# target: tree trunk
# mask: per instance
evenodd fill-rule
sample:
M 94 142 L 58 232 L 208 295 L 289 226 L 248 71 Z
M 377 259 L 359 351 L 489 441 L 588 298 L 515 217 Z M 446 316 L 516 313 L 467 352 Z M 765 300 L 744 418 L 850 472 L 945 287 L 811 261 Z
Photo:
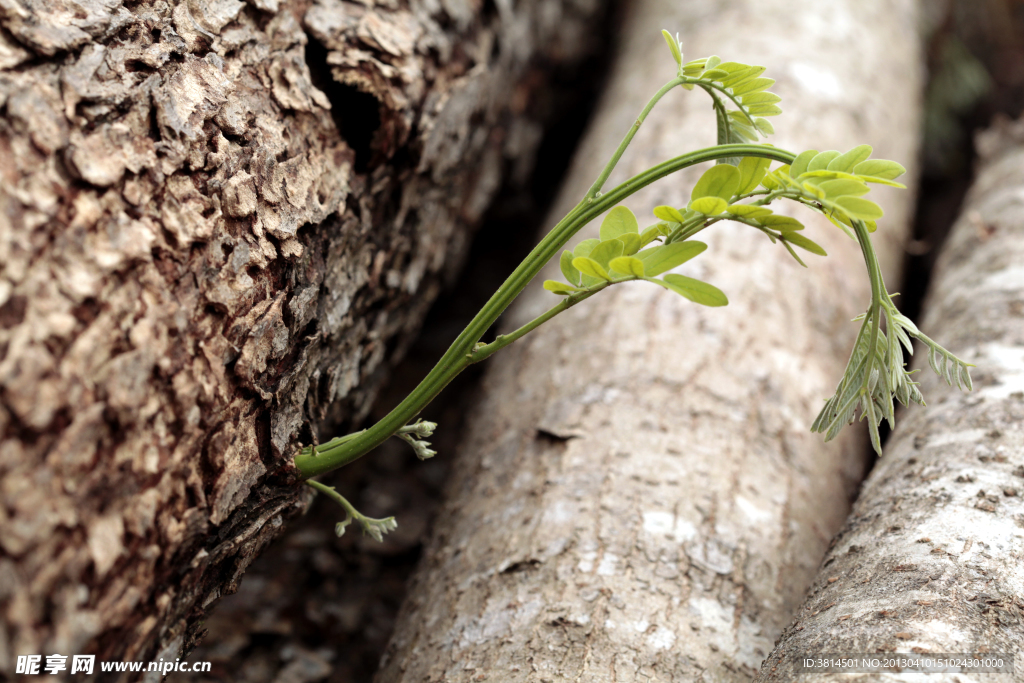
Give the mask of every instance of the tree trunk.
M 836 536 L 803 607 L 764 666 L 758 681 L 789 681 L 798 658 L 813 653 L 1002 653 L 1017 654 L 1017 681 L 1024 666 L 1024 606 L 1021 569 L 1024 556 L 1024 363 L 1024 281 L 1021 277 L 1024 252 L 1024 121 L 998 125 L 978 139 L 983 164 L 955 227 L 936 265 L 921 330 L 973 364 L 974 391 L 963 394 L 939 380 L 920 356 L 914 362 L 930 406 L 903 414 L 843 530 Z M 1011 676 L 974 675 L 967 673 L 934 680 L 1010 680 Z M 846 680 L 834 673 L 813 680 Z
M 510 165 L 529 166 L 538 125 L 527 110 L 543 64 L 577 60 L 587 48 L 587 26 L 601 2 L 500 2 L 488 8 L 473 0 L 379 2 L 236 0 L 40 2 L 0 2 L 0 425 L 0 610 L 0 670 L 12 671 L 16 654 L 95 652 L 101 660 L 172 658 L 190 648 L 206 608 L 236 586 L 246 567 L 288 518 L 302 511 L 310 496 L 292 480 L 292 453 L 321 420 L 356 423 L 368 412 L 387 368 L 402 352 L 442 281 L 459 263 L 470 233 Z
M 803 271 L 780 249 L 741 226 L 726 224 L 709 236 L 710 248 L 688 272 L 706 276 L 732 299 L 727 309 L 701 309 L 642 283 L 614 288 L 566 312 L 495 359 L 450 482 L 450 492 L 378 677 L 379 681 L 517 681 L 750 680 L 808 584 L 833 532 L 839 528 L 865 466 L 866 442 L 857 428 L 826 446 L 807 429 L 842 373 L 857 326 L 849 321 L 870 301 L 863 260 L 855 244 L 824 221 L 801 215 L 831 254 Z M 843 148 L 870 141 L 878 155 L 913 166 L 919 110 L 920 60 L 914 1 L 713 3 L 648 0 L 631 4 L 612 80 L 561 196 L 562 213 L 579 200 L 651 94 L 672 75 L 672 62 L 658 29 L 680 30 L 687 59 L 713 54 L 766 66 L 784 102 L 773 143 L 791 150 Z M 667 158 L 715 142 L 713 113 L 701 93 L 671 93 L 646 121 L 609 185 Z M 906 191 L 883 196 L 887 217 L 875 238 L 891 282 L 896 273 L 913 198 Z M 686 205 L 696 172 L 652 186 L 627 202 L 640 216 L 658 204 Z M 520 325 L 555 302 L 537 286 L 515 307 L 507 327 Z

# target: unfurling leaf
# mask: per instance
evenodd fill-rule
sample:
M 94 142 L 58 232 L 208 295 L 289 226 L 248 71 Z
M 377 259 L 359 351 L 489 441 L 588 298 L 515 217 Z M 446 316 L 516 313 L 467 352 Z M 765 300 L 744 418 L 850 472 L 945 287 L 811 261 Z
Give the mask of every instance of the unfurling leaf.
M 610 281 L 611 279 L 604 267 L 596 261 L 588 257 L 578 257 L 573 260 L 573 266 L 585 275 L 601 280 Z
M 736 194 L 740 181 L 740 174 L 737 167 L 727 164 L 713 166 L 704 173 L 694 187 L 691 193 L 691 199 L 694 200 L 705 197 L 719 197 L 727 202 Z
M 629 256 L 624 256 L 613 259 L 610 263 L 610 268 L 615 272 L 630 276 L 639 277 L 644 277 L 645 273 L 645 267 L 643 262 L 636 258 Z
M 700 213 L 711 216 L 720 214 L 727 207 L 727 201 L 719 197 L 701 197 L 690 202 L 689 208 Z M 728 166 L 730 169 L 735 167 Z
M 545 280 L 543 284 L 544 289 L 545 289 L 556 294 L 565 296 L 581 290 L 576 287 L 558 281 L 550 280 Z
M 711 307 L 720 307 L 728 304 L 728 298 L 721 290 L 708 283 L 681 275 L 671 273 L 664 276 L 663 281 L 669 288 L 695 303 Z
M 647 276 L 652 277 L 663 273 L 682 264 L 698 255 L 707 249 L 707 244 L 697 241 L 683 241 L 659 246 L 639 252 L 637 258 L 643 262 Z
M 570 284 L 579 286 L 580 282 L 580 272 L 571 264 L 574 257 L 574 253 L 567 250 L 562 252 L 559 263 L 562 274 Z
M 638 233 L 639 227 L 636 217 L 631 210 L 624 206 L 619 205 L 609 211 L 602 222 L 600 229 L 600 239 L 603 241 L 613 239 L 622 234 L 629 233 Z
M 666 30 L 662 30 L 662 34 L 668 46 L 677 65 L 682 66 L 682 54 L 677 40 Z

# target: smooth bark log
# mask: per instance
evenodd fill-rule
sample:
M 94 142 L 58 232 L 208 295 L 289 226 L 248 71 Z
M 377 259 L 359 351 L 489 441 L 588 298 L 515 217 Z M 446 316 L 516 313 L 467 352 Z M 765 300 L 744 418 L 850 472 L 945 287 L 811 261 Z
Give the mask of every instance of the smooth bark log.
M 290 478 L 295 446 L 324 418 L 351 424 L 367 413 L 388 367 L 401 354 L 444 277 L 459 263 L 470 233 L 511 164 L 529 164 L 539 130 L 526 110 L 540 78 L 522 79 L 528 66 L 580 58 L 598 2 L 499 2 L 488 8 L 473 0 L 346 2 L 95 0 L 12 1 L 0 3 L 0 615 L 0 671 L 12 671 L 16 654 L 95 652 L 103 660 L 173 658 L 190 648 L 207 607 L 236 586 L 246 567 L 288 518 L 304 509 L 309 493 Z
M 1024 388 L 1024 122 L 1000 124 L 980 137 L 981 167 L 958 220 L 940 255 L 925 306 L 921 330 L 973 364 L 974 392 L 961 393 L 934 376 L 921 350 L 913 362 L 930 406 L 904 413 L 842 531 L 837 535 L 800 612 L 761 671 L 758 681 L 790 681 L 798 658 L 811 653 L 1007 653 L 1016 659 L 1016 674 L 955 674 L 927 677 L 936 681 L 1019 681 L 1024 664 Z M 844 674 L 806 676 L 807 681 L 847 681 Z M 870 680 L 891 680 L 881 675 Z
M 748 228 L 725 223 L 706 236 L 710 250 L 683 269 L 722 288 L 732 300 L 726 309 L 703 309 L 645 283 L 615 287 L 572 309 L 495 358 L 452 477 L 450 494 L 377 680 L 382 681 L 747 681 L 754 675 L 810 581 L 831 536 L 840 526 L 865 465 L 866 443 L 856 427 L 828 446 L 807 429 L 842 373 L 857 326 L 849 321 L 868 304 L 868 283 L 857 245 L 823 220 L 800 214 L 831 255 L 801 270 L 782 249 Z M 658 30 L 680 31 L 687 60 L 710 55 L 767 65 L 784 110 L 771 143 L 796 151 L 874 144 L 876 155 L 915 165 L 921 70 L 914 1 L 829 2 L 751 1 L 719 3 L 648 0 L 631 4 L 612 81 L 562 194 L 561 212 L 578 202 L 650 96 L 673 75 L 673 64 Z M 672 156 L 715 143 L 715 124 L 710 104 L 701 92 L 670 94 L 647 120 L 609 185 Z M 887 215 L 875 237 L 891 283 L 895 279 L 913 193 L 880 193 Z M 626 201 L 647 225 L 657 204 L 684 206 L 699 169 L 693 169 Z M 557 302 L 536 283 L 512 312 L 507 330 L 523 323 Z

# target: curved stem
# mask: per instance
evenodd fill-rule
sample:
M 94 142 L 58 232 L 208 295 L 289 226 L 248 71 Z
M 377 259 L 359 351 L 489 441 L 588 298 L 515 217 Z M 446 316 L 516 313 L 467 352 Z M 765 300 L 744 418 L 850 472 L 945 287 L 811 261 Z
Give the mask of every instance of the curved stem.
M 304 479 L 337 469 L 361 457 L 391 436 L 416 416 L 454 377 L 475 361 L 473 357 L 474 346 L 512 301 L 575 233 L 592 220 L 624 199 L 657 180 L 689 166 L 722 158 L 741 156 L 755 156 L 790 164 L 797 155 L 778 148 L 754 144 L 732 144 L 703 149 L 667 160 L 631 178 L 585 206 L 579 205 L 552 229 L 513 272 L 478 313 L 420 384 L 396 407 L 376 424 L 341 443 L 334 441 L 316 448 L 307 447 L 295 457 L 295 464 Z
M 589 189 L 583 201 L 589 204 L 596 198 L 604 184 L 649 113 L 660 99 L 671 90 L 677 86 L 690 80 L 684 77 L 677 77 L 667 83 L 651 98 L 638 117 L 596 180 Z

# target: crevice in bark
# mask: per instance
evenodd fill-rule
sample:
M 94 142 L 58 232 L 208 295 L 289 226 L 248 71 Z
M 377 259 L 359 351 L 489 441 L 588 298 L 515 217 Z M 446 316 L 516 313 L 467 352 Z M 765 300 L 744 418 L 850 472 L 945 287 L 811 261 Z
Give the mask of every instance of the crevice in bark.
M 307 32 L 308 41 L 305 48 L 305 57 L 313 84 L 325 94 L 332 105 L 331 114 L 341 136 L 355 153 L 355 173 L 365 173 L 373 166 L 375 146 L 375 136 L 381 125 L 380 103 L 378 99 L 352 85 L 340 83 L 332 77 L 327 62 L 328 49 Z

